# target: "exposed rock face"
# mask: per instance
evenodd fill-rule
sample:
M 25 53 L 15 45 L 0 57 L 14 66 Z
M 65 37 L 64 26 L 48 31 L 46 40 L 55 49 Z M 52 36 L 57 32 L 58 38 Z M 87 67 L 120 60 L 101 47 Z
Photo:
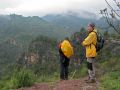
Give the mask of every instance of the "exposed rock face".
M 17 44 L 18 44 L 16 40 L 12 38 L 10 38 L 10 40 L 9 38 L 7 42 L 10 44 L 17 46 Z
M 31 53 L 28 57 L 28 63 L 36 63 L 38 61 L 39 57 L 39 55 L 35 53 Z

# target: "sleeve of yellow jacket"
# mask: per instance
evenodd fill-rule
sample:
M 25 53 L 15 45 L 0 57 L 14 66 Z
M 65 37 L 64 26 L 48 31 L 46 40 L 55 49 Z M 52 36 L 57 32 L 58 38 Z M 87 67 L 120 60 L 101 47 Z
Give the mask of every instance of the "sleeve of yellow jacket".
M 64 55 L 69 58 L 73 55 L 74 51 L 73 53 L 73 48 L 69 41 L 65 40 L 64 40 L 61 45 L 61 49 Z
M 93 32 L 91 32 L 88 36 L 83 42 L 84 43 L 82 43 L 84 47 L 85 45 L 86 51 L 86 57 L 95 57 L 97 55 L 96 51 L 96 47 L 95 47 L 97 40 L 96 34 Z
M 84 45 L 82 46 L 86 46 L 92 44 L 93 41 L 95 37 L 95 33 L 90 33 L 92 34 L 89 34 L 87 38 L 84 40 L 82 44 Z

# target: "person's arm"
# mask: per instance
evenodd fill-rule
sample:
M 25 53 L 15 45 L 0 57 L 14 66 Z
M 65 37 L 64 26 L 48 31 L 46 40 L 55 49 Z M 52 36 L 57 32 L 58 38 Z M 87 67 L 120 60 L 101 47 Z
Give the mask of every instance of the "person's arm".
M 89 34 L 87 38 L 82 42 L 82 45 L 85 46 L 92 44 L 92 43 L 94 39 L 94 35 L 95 37 L 94 33 L 90 34 Z

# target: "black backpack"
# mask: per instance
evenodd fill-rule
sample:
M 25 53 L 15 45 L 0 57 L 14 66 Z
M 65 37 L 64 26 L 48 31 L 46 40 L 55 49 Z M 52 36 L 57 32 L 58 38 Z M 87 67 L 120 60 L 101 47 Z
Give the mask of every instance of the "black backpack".
M 98 52 L 103 48 L 105 40 L 104 39 L 101 33 L 97 32 L 95 32 L 97 37 L 97 42 L 95 46 L 96 46 L 96 52 Z

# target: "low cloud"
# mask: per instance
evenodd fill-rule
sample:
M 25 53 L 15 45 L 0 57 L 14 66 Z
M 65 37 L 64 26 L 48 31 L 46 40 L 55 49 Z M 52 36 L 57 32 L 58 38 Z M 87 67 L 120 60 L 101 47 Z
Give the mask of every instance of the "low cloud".
M 69 11 L 71 11 L 75 12 L 80 13 L 80 15 L 84 14 L 83 11 L 89 12 L 89 14 L 94 13 L 96 15 L 100 14 L 99 13 L 99 10 L 104 8 L 105 6 L 106 8 L 106 4 L 104 0 L 0 0 L 0 14 L 8 14 L 13 13 L 22 15 L 27 16 L 43 16 L 47 14 L 60 14 L 65 13 Z M 77 11 L 78 10 L 80 11 Z

